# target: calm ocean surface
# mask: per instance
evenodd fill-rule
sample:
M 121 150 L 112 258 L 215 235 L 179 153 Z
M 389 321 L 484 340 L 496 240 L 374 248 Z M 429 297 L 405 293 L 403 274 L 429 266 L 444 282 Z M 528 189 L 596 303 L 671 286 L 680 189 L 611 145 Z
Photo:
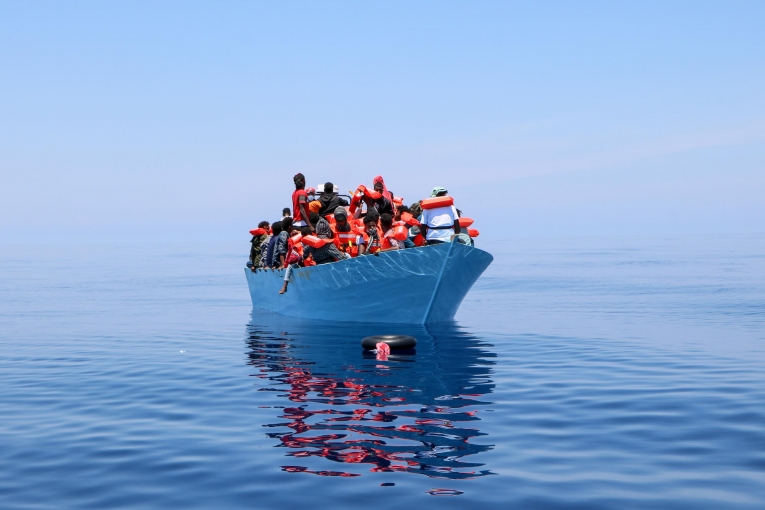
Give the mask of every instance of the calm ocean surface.
M 237 245 L 0 246 L 0 505 L 1 509 L 127 508 L 408 508 L 427 503 L 449 508 L 765 508 L 765 236 L 720 236 L 716 237 L 532 239 L 478 243 L 496 259 L 465 300 L 455 322 L 425 328 L 303 321 L 252 310 L 242 268 L 248 252 L 247 238 Z M 358 342 L 367 334 L 408 331 L 418 338 L 417 354 L 381 362 L 363 354 Z

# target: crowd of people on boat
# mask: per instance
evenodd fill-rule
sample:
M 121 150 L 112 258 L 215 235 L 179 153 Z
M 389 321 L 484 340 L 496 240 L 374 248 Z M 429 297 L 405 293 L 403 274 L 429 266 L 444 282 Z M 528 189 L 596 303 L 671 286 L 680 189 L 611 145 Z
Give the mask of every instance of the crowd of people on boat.
M 471 227 L 472 220 L 463 217 L 444 187 L 433 187 L 429 198 L 416 202 L 407 207 L 402 199 L 390 193 L 381 175 L 374 178 L 372 190 L 361 184 L 347 199 L 340 195 L 337 186 L 328 182 L 316 188 L 306 188 L 306 179 L 301 172 L 292 177 L 296 189 L 292 195 L 292 207 L 283 209 L 281 219 L 273 222 L 261 221 L 256 229 L 249 231 L 252 235 L 248 267 L 253 271 L 286 268 L 281 294 L 286 293 L 293 269 L 339 261 L 359 256 L 376 255 L 387 251 L 407 249 L 455 241 L 472 245 L 479 232 Z

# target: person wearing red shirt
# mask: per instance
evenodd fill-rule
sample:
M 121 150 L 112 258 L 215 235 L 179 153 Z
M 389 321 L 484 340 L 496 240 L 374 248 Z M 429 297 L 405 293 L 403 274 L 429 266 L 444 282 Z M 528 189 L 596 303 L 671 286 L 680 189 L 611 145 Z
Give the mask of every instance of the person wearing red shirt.
M 306 179 L 302 173 L 298 173 L 293 178 L 296 189 L 292 194 L 293 216 L 293 225 L 298 227 L 311 226 L 308 220 L 310 217 L 308 213 L 308 197 L 305 188 Z

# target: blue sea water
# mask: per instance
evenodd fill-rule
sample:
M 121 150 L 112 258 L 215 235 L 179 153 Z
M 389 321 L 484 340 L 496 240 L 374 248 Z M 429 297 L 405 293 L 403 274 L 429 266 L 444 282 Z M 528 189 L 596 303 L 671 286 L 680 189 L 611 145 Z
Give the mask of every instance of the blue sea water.
M 339 324 L 291 319 L 252 309 L 242 271 L 248 243 L 211 245 L 0 246 L 0 509 L 119 508 L 409 508 L 422 503 L 448 508 L 765 508 L 765 236 L 718 236 L 714 237 L 523 239 L 481 243 L 496 259 L 465 300 L 455 322 L 422 328 L 376 324 Z M 417 353 L 379 361 L 358 346 L 363 335 L 384 332 L 412 332 L 418 339 Z M 353 302 L 337 302 L 352 315 Z

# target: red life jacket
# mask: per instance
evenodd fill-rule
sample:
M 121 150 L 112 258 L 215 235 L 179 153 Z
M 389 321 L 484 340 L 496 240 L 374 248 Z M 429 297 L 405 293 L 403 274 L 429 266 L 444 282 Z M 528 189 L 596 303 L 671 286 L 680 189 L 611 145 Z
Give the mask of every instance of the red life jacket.
M 405 212 L 403 213 L 402 213 L 400 217 L 402 221 L 411 227 L 416 226 L 420 227 L 420 222 L 415 218 L 414 218 L 412 214 Z
M 313 235 L 309 235 L 311 236 L 306 236 L 302 237 L 302 243 L 313 248 L 319 248 L 323 247 L 326 243 L 330 243 L 333 241 L 330 239 L 322 239 Z
M 437 197 L 421 200 L 420 202 L 422 209 L 432 209 L 442 207 L 452 206 L 454 203 L 453 198 L 448 196 L 443 196 L 441 197 Z
M 394 222 L 394 236 L 396 240 L 401 241 L 405 241 L 408 237 L 408 229 L 407 225 L 404 221 Z
M 469 228 L 468 229 L 468 234 L 471 238 L 474 237 L 478 237 L 480 233 L 477 229 Z
M 267 233 L 267 231 L 263 228 L 258 228 L 248 231 L 254 236 L 259 236 Z
M 466 228 L 472 225 L 475 221 L 470 218 L 464 217 L 460 217 L 462 218 L 459 218 L 459 224 L 461 228 Z
M 356 245 L 356 241 L 357 235 L 352 229 L 347 232 L 335 232 L 335 236 L 334 241 L 337 247 L 342 251 L 347 252 Z
M 392 229 L 385 233 L 386 234 L 382 237 L 381 244 L 381 249 L 388 249 L 393 247 L 391 241 L 391 239 L 397 239 L 395 235 L 395 231 Z

